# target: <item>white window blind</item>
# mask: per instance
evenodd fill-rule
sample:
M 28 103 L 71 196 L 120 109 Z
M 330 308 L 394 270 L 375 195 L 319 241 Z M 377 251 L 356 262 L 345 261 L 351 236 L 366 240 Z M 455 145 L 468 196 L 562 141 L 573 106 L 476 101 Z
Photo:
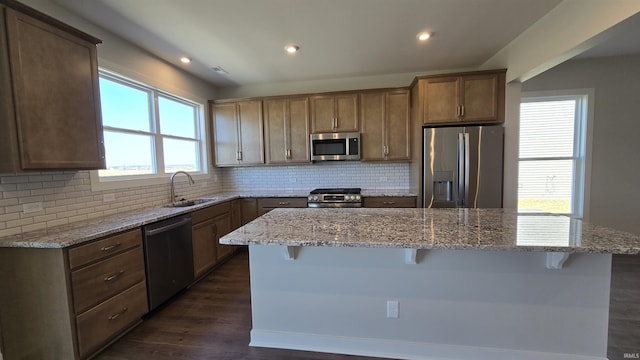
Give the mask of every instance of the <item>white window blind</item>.
M 520 109 L 520 131 L 518 207 L 519 211 L 540 211 L 581 216 L 584 178 L 584 141 L 586 121 L 585 103 L 586 96 L 561 96 L 549 98 L 523 98 Z

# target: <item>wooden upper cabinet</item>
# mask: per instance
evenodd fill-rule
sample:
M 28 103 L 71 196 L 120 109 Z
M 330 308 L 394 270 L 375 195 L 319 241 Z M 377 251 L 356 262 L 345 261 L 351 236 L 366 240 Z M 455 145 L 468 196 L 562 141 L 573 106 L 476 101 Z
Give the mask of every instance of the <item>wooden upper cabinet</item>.
M 341 132 L 358 131 L 358 93 L 335 93 L 331 94 L 318 95 L 310 97 L 311 127 L 312 133 L 333 132 Z
M 504 110 L 505 84 L 504 75 L 501 81 L 499 74 L 490 74 L 488 75 L 476 75 L 466 76 L 461 78 L 460 88 L 461 94 L 460 93 L 462 107 L 461 112 L 461 117 L 462 121 L 470 122 L 491 121 L 489 122 L 500 121 L 504 121 L 504 115 L 502 115 L 502 120 L 499 120 L 500 116 L 500 105 Z M 500 83 L 502 83 L 502 89 L 500 89 Z
M 265 134 L 265 156 L 267 164 L 302 163 L 310 163 L 309 138 L 309 111 L 308 98 L 304 97 L 302 98 L 285 98 L 264 100 L 263 104 L 264 108 Z
M 459 78 L 455 77 L 451 78 L 445 78 L 429 79 L 425 84 L 425 123 L 450 123 L 459 121 L 458 117 L 459 113 L 460 98 L 459 91 Z
M 395 160 L 410 160 L 410 142 L 409 89 L 399 89 L 397 90 L 364 92 L 360 94 L 360 117 L 362 154 L 360 159 L 366 161 Z
M 234 166 L 264 164 L 263 139 L 262 108 L 262 101 L 258 100 L 224 103 L 215 103 L 212 107 L 214 150 L 215 166 Z
M 453 124 L 462 122 L 479 124 L 486 123 L 504 122 L 505 92 L 505 70 L 499 70 L 423 77 L 418 79 L 419 90 L 423 94 L 419 97 L 423 103 L 423 123 L 427 125 L 434 124 Z
M 105 166 L 97 64 L 96 44 L 101 41 L 24 6 L 14 4 L 18 9 L 0 6 L 0 98 L 0 171 L 11 171 L 57 169 L 99 169 Z
M 262 101 L 244 101 L 238 103 L 238 112 L 239 134 L 240 152 L 239 161 L 244 164 L 264 164 L 263 139 Z

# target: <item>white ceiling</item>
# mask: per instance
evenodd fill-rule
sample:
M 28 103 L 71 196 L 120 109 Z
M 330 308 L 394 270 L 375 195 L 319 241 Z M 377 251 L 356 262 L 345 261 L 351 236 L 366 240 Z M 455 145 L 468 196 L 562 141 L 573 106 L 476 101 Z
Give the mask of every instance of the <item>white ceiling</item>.
M 220 87 L 378 75 L 478 67 L 558 4 L 561 0 L 237 0 L 53 0 L 58 4 L 128 40 L 169 62 L 183 67 L 188 71 Z M 417 43 L 416 34 L 424 29 L 434 34 L 427 43 Z M 302 50 L 294 56 L 285 53 L 284 46 L 289 43 L 297 43 Z M 191 57 L 194 61 L 188 66 L 180 64 L 178 58 L 183 55 Z M 219 75 L 210 68 L 217 66 L 224 68 L 229 75 Z

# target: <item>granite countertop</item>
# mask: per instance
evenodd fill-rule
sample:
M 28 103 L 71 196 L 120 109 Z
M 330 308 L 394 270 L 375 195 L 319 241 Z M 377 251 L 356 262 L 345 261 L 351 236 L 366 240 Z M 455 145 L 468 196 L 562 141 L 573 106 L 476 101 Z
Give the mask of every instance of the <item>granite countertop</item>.
M 640 236 L 625 232 L 594 225 L 565 216 L 535 213 L 519 215 L 515 209 L 386 209 L 367 208 L 345 209 L 308 209 L 276 209 L 221 238 L 219 243 L 241 245 L 330 246 L 339 247 L 400 248 L 423 249 L 466 249 L 489 250 L 606 253 L 621 254 L 640 254 Z
M 238 192 L 227 192 L 214 194 L 203 198 L 211 198 L 211 201 L 187 207 L 161 207 L 136 210 L 105 217 L 53 227 L 42 230 L 19 234 L 0 238 L 0 247 L 53 248 L 65 248 L 135 228 L 172 217 L 180 215 L 238 198 L 281 197 L 305 197 L 309 194 L 309 190 L 302 190 L 261 190 Z M 415 196 L 411 194 L 390 191 L 389 195 L 382 191 L 369 190 L 366 196 Z

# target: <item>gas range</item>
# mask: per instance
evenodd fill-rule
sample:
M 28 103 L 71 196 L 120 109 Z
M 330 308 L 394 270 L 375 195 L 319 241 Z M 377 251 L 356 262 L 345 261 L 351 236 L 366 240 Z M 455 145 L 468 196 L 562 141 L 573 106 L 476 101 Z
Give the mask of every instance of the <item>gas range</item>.
M 308 207 L 317 208 L 349 208 L 362 207 L 361 188 L 319 188 L 311 191 L 308 197 Z

